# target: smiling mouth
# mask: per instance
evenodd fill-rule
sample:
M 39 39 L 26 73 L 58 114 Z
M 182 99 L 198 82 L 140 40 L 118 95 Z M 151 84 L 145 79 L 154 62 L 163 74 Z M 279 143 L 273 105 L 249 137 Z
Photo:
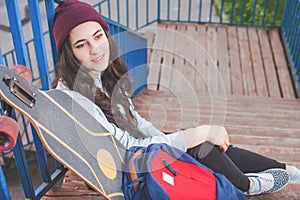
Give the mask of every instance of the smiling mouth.
M 94 59 L 91 60 L 96 63 L 102 62 L 103 58 L 104 58 L 105 54 L 102 54 L 102 55 Z

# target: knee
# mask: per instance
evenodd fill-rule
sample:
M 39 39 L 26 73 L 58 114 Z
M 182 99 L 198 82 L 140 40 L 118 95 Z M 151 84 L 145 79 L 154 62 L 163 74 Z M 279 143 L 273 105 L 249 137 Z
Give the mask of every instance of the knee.
M 201 144 L 188 150 L 188 153 L 198 160 L 199 160 L 210 157 L 208 158 L 212 159 L 214 158 L 221 153 L 223 153 L 220 149 L 220 148 L 216 146 L 209 142 L 205 142 Z

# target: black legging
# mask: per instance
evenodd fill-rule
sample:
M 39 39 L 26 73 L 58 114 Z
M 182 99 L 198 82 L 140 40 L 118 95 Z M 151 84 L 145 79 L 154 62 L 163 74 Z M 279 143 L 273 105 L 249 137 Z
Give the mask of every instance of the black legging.
M 238 188 L 245 192 L 248 191 L 250 183 L 249 179 L 243 173 L 254 173 L 263 171 L 267 169 L 274 168 L 280 168 L 285 169 L 286 165 L 278 162 L 274 160 L 260 155 L 240 148 L 234 147 L 230 145 L 225 153 L 221 151 L 219 147 L 212 144 L 208 142 L 202 144 L 190 149 L 186 152 L 189 154 L 200 162 L 213 170 L 218 173 L 225 175 L 229 181 Z

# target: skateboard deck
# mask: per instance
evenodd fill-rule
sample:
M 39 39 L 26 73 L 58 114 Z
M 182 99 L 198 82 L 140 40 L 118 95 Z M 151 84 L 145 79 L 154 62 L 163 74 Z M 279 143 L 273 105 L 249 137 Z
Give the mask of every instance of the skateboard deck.
M 28 118 L 35 128 L 43 144 L 48 152 L 61 163 L 78 175 L 92 188 L 108 199 L 124 199 L 122 187 L 122 174 L 126 150 L 109 132 L 82 107 L 77 103 L 68 95 L 61 91 L 57 90 L 42 91 L 35 88 L 30 85 L 15 73 L 5 66 L 0 66 L 0 96 L 2 100 Z

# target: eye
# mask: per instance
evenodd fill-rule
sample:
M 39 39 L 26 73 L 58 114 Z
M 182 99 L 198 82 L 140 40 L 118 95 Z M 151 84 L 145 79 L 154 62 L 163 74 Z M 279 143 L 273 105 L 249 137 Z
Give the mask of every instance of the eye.
M 103 34 L 101 32 L 99 35 L 98 33 L 95 37 L 96 40 L 98 40 L 102 38 Z
M 78 49 L 82 48 L 86 45 L 84 43 L 80 43 L 76 45 L 75 48 Z

